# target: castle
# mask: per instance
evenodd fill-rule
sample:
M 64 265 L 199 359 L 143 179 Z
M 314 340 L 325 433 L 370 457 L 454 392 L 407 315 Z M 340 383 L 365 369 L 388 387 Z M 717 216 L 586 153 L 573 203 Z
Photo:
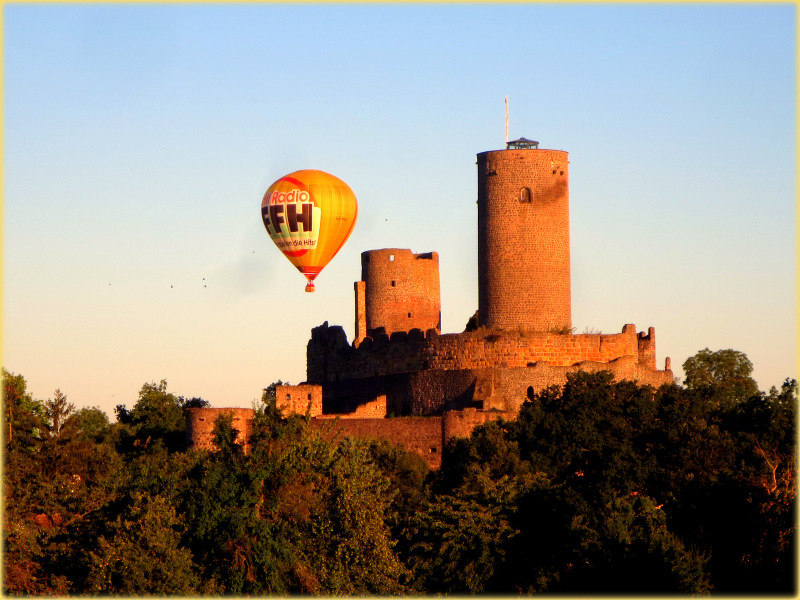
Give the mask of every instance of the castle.
M 654 327 L 644 333 L 627 323 L 619 334 L 573 334 L 571 315 L 568 152 L 537 148 L 539 143 L 523 138 L 508 143 L 505 150 L 478 153 L 478 269 L 479 293 L 477 318 L 464 332 L 442 334 L 438 252 L 415 254 L 407 249 L 379 249 L 361 253 L 361 280 L 355 283 L 355 338 L 350 344 L 342 327 L 325 324 L 313 328 L 307 348 L 307 381 L 302 385 L 277 387 L 277 403 L 287 413 L 309 414 L 312 426 L 321 428 L 335 419 L 333 430 L 360 437 L 388 439 L 422 455 L 433 469 L 440 465 L 442 448 L 452 436 L 467 436 L 476 425 L 501 417 L 513 420 L 523 402 L 534 392 L 552 385 L 564 385 L 568 372 L 609 370 L 618 378 L 656 386 L 674 381 L 668 357 L 663 371 L 656 368 Z M 246 444 L 249 424 L 246 409 L 192 409 L 187 412 L 187 447 L 210 447 L 215 411 L 235 411 L 235 424 Z

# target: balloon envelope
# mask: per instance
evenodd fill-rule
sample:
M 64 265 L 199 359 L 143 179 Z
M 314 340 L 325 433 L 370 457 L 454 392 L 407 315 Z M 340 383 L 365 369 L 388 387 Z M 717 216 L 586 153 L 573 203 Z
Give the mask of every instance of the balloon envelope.
M 337 177 L 318 170 L 300 170 L 280 178 L 269 187 L 263 197 L 261 207 L 262 221 L 273 242 L 307 279 L 306 291 L 314 291 L 314 279 L 345 243 L 354 228 L 358 211 L 356 197 L 348 185 Z

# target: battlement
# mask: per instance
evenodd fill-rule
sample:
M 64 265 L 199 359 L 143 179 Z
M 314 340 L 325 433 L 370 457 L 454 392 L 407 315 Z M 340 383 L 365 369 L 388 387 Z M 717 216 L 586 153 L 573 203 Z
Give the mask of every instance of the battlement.
M 344 331 L 340 326 L 329 327 L 326 321 L 322 326 L 314 328 L 307 349 L 307 381 L 320 385 L 338 380 L 379 376 L 424 370 L 443 370 L 476 369 L 491 367 L 526 367 L 540 363 L 552 366 L 572 366 L 586 361 L 606 363 L 629 355 L 648 368 L 655 369 L 655 330 L 651 327 L 647 333 L 636 333 L 635 325 L 627 324 L 618 334 L 572 334 L 519 330 L 491 330 L 484 328 L 456 334 L 440 334 L 434 329 L 394 333 L 390 336 L 380 332 L 363 338 L 357 348 L 349 345 Z

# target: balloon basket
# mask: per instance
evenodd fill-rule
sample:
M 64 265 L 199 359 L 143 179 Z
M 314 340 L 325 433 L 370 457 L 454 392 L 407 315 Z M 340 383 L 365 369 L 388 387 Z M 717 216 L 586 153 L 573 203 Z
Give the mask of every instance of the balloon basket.
M 305 292 L 315 292 L 315 287 L 313 282 L 309 281 L 306 285 L 305 288 Z

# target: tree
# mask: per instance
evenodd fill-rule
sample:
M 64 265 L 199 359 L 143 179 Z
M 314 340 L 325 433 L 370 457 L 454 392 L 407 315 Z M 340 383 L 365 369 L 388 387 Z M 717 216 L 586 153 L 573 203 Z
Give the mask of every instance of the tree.
M 78 437 L 83 440 L 100 442 L 109 434 L 110 424 L 108 416 L 104 411 L 97 407 L 84 407 L 76 412 L 71 418 L 77 431 Z
M 4 483 L 4 533 L 6 574 L 5 589 L 11 593 L 63 594 L 69 592 L 75 580 L 71 566 L 75 561 L 62 559 L 68 548 L 78 545 L 82 556 L 84 547 L 74 541 L 72 528 L 91 519 L 93 514 L 115 496 L 123 468 L 113 447 L 74 435 L 79 431 L 77 417 L 66 397 L 58 389 L 54 397 L 42 403 L 34 400 L 26 393 L 24 378 L 6 373 L 4 375 L 5 399 L 11 414 L 12 437 L 5 456 Z
M 192 483 L 184 496 L 190 543 L 197 564 L 203 565 L 203 579 L 216 581 L 225 594 L 251 595 L 303 593 L 322 594 L 384 594 L 402 591 L 405 570 L 394 554 L 386 514 L 391 501 L 388 479 L 372 464 L 366 444 L 348 439 L 332 443 L 310 427 L 302 417 L 283 418 L 267 403 L 256 411 L 249 454 L 242 453 L 229 420 L 218 419 L 215 432 L 220 451 L 205 454 L 187 479 Z
M 664 512 L 647 495 L 637 493 L 601 498 L 580 493 L 564 485 L 533 489 L 520 499 L 512 524 L 519 528 L 520 534 L 513 539 L 508 551 L 510 559 L 502 583 L 514 586 L 504 591 L 523 593 L 543 592 L 575 594 L 705 594 L 711 589 L 704 568 L 706 559 L 697 553 L 686 549 L 682 542 L 668 530 Z
M 245 456 L 236 442 L 236 434 L 230 418 L 224 415 L 216 420 L 214 433 L 218 451 L 203 454 L 187 478 L 189 485 L 183 496 L 189 534 L 188 541 L 197 563 L 202 566 L 202 579 L 215 582 L 223 593 L 241 595 L 287 594 L 292 590 L 310 592 L 318 590 L 318 584 L 299 556 L 298 522 L 307 517 L 305 487 L 291 484 L 297 464 L 286 456 L 286 436 L 279 432 L 266 431 L 266 427 L 282 428 L 281 422 L 264 418 L 263 411 L 257 411 L 250 454 Z
M 66 595 L 69 590 L 69 582 L 66 577 L 55 573 L 43 564 L 46 554 L 54 536 L 54 532 L 44 529 L 32 519 L 21 517 L 16 510 L 6 504 L 3 514 L 3 576 L 2 589 L 3 595 L 40 595 L 53 596 Z
M 429 466 L 422 457 L 401 445 L 391 443 L 385 440 L 371 440 L 366 442 L 371 461 L 389 481 L 388 493 L 392 498 L 391 504 L 388 509 L 386 521 L 393 533 L 393 538 L 397 539 L 397 530 L 404 521 L 421 509 L 425 496 L 425 485 L 430 472 Z
M 45 418 L 44 409 L 41 402 L 33 399 L 26 389 L 27 384 L 23 376 L 12 374 L 2 368 L 4 406 L 6 423 L 6 444 L 9 449 L 15 448 L 19 450 L 33 450 L 41 441 L 45 425 Z
M 320 593 L 343 595 L 384 595 L 401 593 L 405 589 L 401 581 L 409 574 L 392 550 L 393 544 L 385 517 L 391 499 L 388 479 L 371 463 L 366 445 L 363 441 L 346 437 L 327 454 L 322 447 L 321 462 L 315 465 L 323 486 L 320 501 L 311 509 L 309 526 L 304 537 L 303 551 L 308 561 L 318 561 L 315 569 L 321 588 Z
M 115 410 L 118 422 L 127 427 L 122 437 L 122 445 L 127 451 L 138 450 L 158 451 L 162 449 L 176 451 L 185 449 L 185 418 L 183 410 L 184 399 L 167 392 L 167 380 L 162 380 L 158 383 L 147 383 L 142 386 L 136 403 L 130 411 L 123 405 L 118 405 Z
M 409 536 L 403 558 L 412 569 L 416 583 L 415 591 L 423 593 L 460 594 L 469 594 L 498 592 L 497 572 L 502 570 L 507 557 L 506 549 L 510 539 L 517 533 L 508 520 L 514 506 L 497 498 L 493 501 L 479 502 L 476 498 L 457 492 L 453 495 L 438 494 L 425 503 L 416 513 L 410 516 L 405 534 Z
M 150 595 L 191 595 L 197 593 L 200 586 L 190 551 L 181 546 L 181 534 L 184 527 L 174 509 L 163 497 L 134 492 L 127 510 L 112 522 L 107 533 L 98 538 L 96 547 L 89 551 L 90 568 L 86 583 L 86 591 L 97 594 Z
M 715 508 L 720 522 L 714 533 L 719 551 L 712 555 L 712 566 L 718 574 L 720 592 L 739 591 L 753 593 L 793 593 L 796 589 L 795 555 L 797 530 L 796 509 L 797 485 L 797 446 L 796 429 L 797 407 L 797 381 L 786 379 L 780 391 L 774 388 L 737 405 L 726 415 L 725 424 L 733 437 L 737 468 L 725 488 L 725 504 Z M 734 529 L 726 525 L 725 517 L 736 519 L 737 525 Z
M 744 353 L 730 349 L 714 351 L 705 348 L 686 360 L 683 365 L 685 377 L 684 384 L 689 389 L 707 390 L 714 392 L 713 400 L 722 408 L 726 408 L 738 402 L 745 401 L 751 397 L 760 394 L 757 385 L 751 376 L 753 367 L 752 363 Z
M 191 408 L 205 408 L 210 407 L 210 403 L 202 398 L 200 397 L 193 397 L 190 399 L 186 399 L 182 396 L 178 398 L 179 405 L 184 409 Z
M 49 440 L 58 440 L 68 431 L 72 429 L 70 421 L 70 417 L 75 413 L 75 405 L 67 401 L 67 396 L 62 393 L 59 389 L 55 389 L 54 398 L 44 401 L 44 409 L 47 420 L 47 436 Z
M 660 453 L 663 449 L 675 454 L 682 446 L 690 449 L 691 469 L 731 462 L 730 435 L 713 435 L 718 426 L 706 420 L 711 407 L 689 400 L 698 393 L 671 385 L 659 390 L 625 381 L 616 382 L 612 374 L 579 372 L 568 377 L 566 385 L 532 393 L 514 422 L 493 421 L 475 429 L 469 439 L 453 441 L 446 449 L 440 473 L 434 478 L 432 506 L 411 518 L 406 532 L 412 542 L 407 559 L 427 590 L 449 593 L 481 592 L 488 593 L 705 593 L 711 588 L 706 558 L 688 544 L 708 547 L 707 540 L 697 535 L 686 544 L 672 531 L 665 498 L 672 492 L 673 506 L 690 506 L 693 502 L 683 497 L 685 478 L 669 472 L 672 456 Z M 662 401 L 671 397 L 676 408 L 662 413 Z M 704 485 L 719 485 L 710 475 L 702 479 Z M 436 557 L 437 542 L 445 556 Z

